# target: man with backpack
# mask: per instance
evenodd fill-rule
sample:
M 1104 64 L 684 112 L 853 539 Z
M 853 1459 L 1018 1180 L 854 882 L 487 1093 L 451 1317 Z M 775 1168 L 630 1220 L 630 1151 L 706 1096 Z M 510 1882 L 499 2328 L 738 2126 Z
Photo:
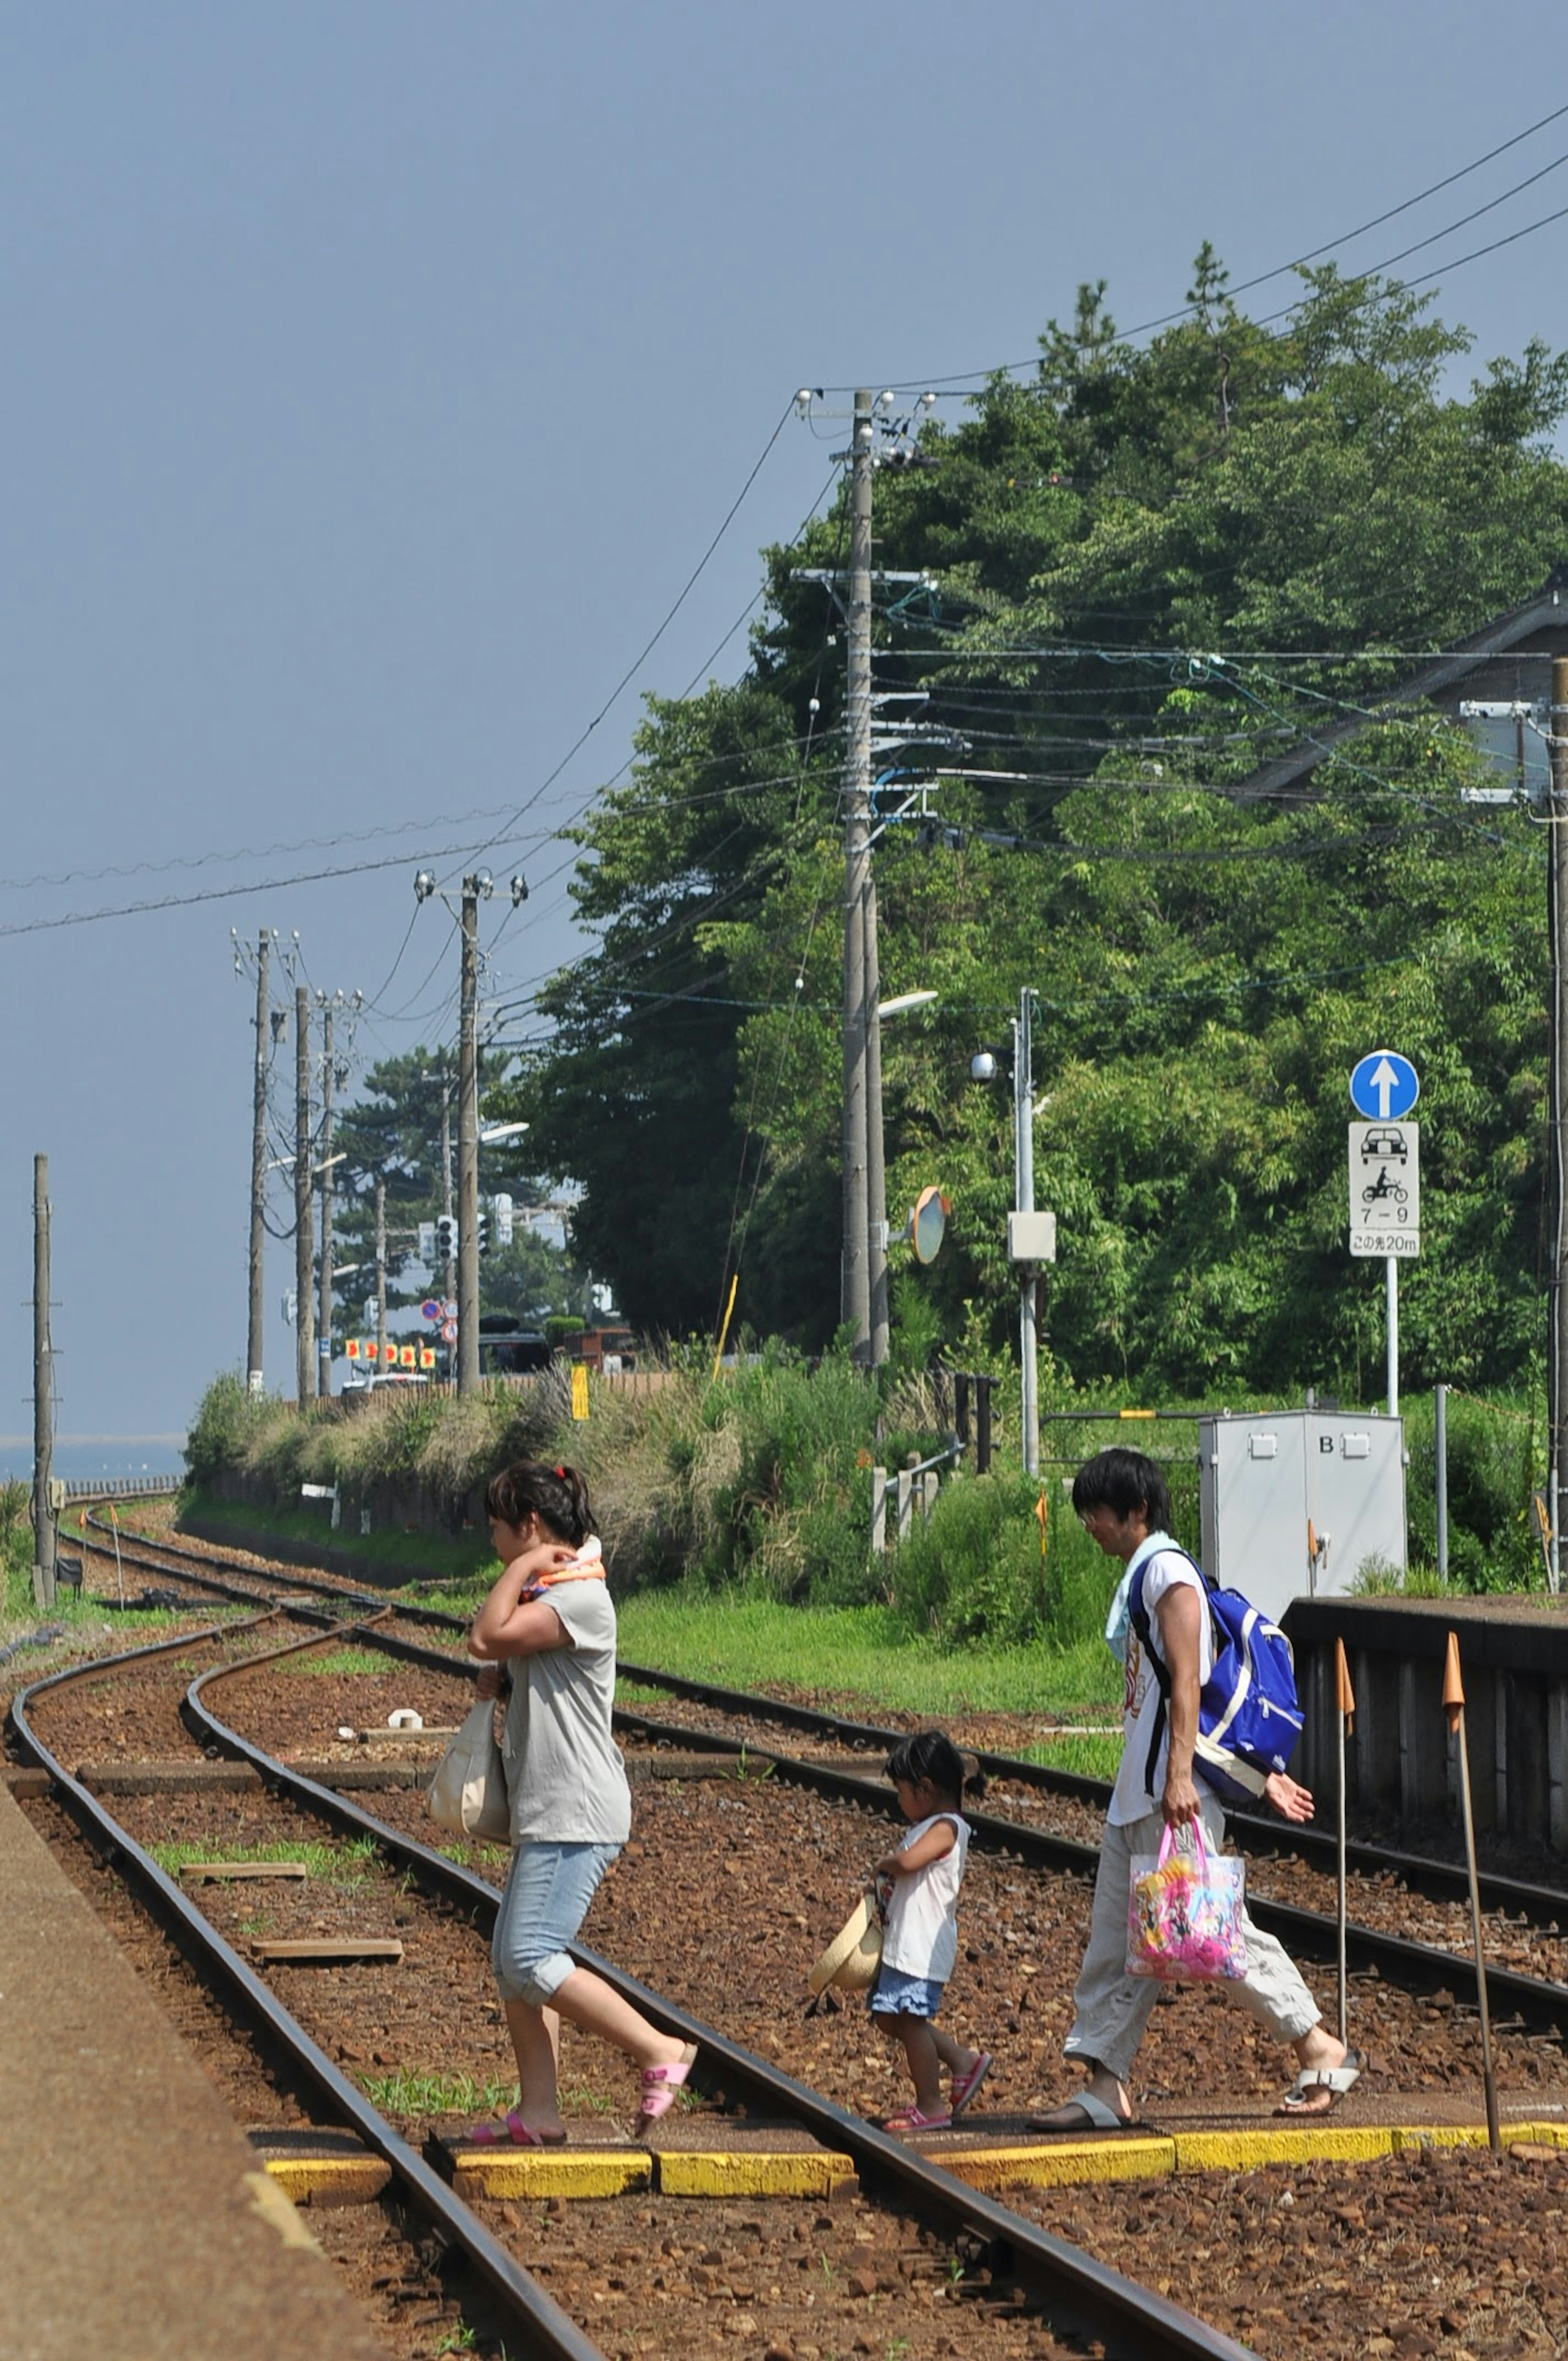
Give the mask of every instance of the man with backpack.
M 1090 2070 L 1080 2095 L 1047 2114 L 1031 2117 L 1031 2128 L 1047 2132 L 1126 2129 L 1135 2121 L 1126 2081 L 1161 1986 L 1125 1971 L 1132 1858 L 1157 1852 L 1164 1831 L 1200 1824 L 1212 1853 L 1223 1849 L 1224 1821 L 1221 1793 L 1260 1792 L 1288 1820 L 1305 1821 L 1312 1817 L 1312 1797 L 1282 1769 L 1299 1717 L 1287 1725 L 1283 1745 L 1248 1728 L 1246 1752 L 1231 1726 L 1237 1699 L 1225 1697 L 1201 1730 L 1215 1666 L 1217 1620 L 1201 1571 L 1172 1539 L 1169 1489 L 1158 1465 L 1136 1451 L 1111 1447 L 1080 1468 L 1071 1491 L 1074 1509 L 1091 1539 L 1127 1567 L 1106 1631 L 1113 1648 L 1124 1647 L 1124 1751 L 1102 1838 L 1088 1947 L 1076 1987 L 1074 2022 L 1063 2048 Z M 1247 1974 L 1226 1987 L 1265 2026 L 1292 2046 L 1300 2070 L 1279 2112 L 1310 2115 L 1328 2112 L 1358 2078 L 1364 2060 L 1324 2027 L 1313 1998 L 1280 1944 L 1246 1917 Z

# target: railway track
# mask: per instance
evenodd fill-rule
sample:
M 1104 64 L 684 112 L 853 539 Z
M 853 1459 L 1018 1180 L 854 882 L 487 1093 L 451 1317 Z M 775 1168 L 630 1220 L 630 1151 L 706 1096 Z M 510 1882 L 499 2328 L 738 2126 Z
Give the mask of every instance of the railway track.
M 420 1647 L 356 1617 L 258 1655 L 233 1659 L 236 1626 L 181 1636 L 49 1676 L 17 1696 L 12 1720 L 21 1753 L 48 1772 L 63 1804 L 97 1848 L 110 1850 L 146 1904 L 269 2045 L 285 2048 L 325 2122 L 347 2128 L 389 2168 L 400 2203 L 430 2225 L 482 2290 L 489 2315 L 528 2352 L 587 2357 L 601 2350 L 564 2306 L 546 2296 L 504 2237 L 487 2226 L 295 2019 L 266 1981 L 159 1864 L 130 1825 L 73 1773 L 41 1728 L 82 1685 L 117 1685 L 140 1693 L 111 1708 L 132 1762 L 138 1742 L 168 1746 L 176 1691 L 192 1748 L 248 1763 L 265 1788 L 269 1811 L 280 1803 L 376 1851 L 383 1877 L 408 1883 L 442 1924 L 486 1932 L 499 1896 L 482 1877 L 285 1764 L 224 1718 L 214 1698 L 228 1683 L 255 1683 L 307 1652 L 352 1644 L 391 1653 L 404 1667 L 422 1654 L 447 1682 L 462 1677 L 447 1653 Z M 757 2054 L 585 1951 L 581 1955 L 661 2022 L 702 2045 L 706 2078 L 730 2106 L 784 2119 L 852 2160 L 880 2225 L 872 2243 L 908 2238 L 910 2223 L 966 2264 L 965 2350 L 984 2357 L 987 2327 L 1000 2317 L 1037 2323 L 1041 2352 L 1082 2350 L 1089 2339 L 1108 2355 L 1229 2356 L 1245 2349 L 1158 2295 L 1135 2285 L 948 2174 L 940 2165 L 849 2113 Z M 163 1671 L 208 1650 L 219 1659 L 189 1681 Z M 324 1609 L 312 1605 L 284 1611 L 319 1626 Z M 483 1967 L 474 1945 L 472 2006 Z
M 628 1706 L 618 1709 L 618 1730 L 653 1747 L 746 1753 L 757 1763 L 827 1795 L 853 1795 L 869 1786 L 881 1798 L 880 1763 L 902 1731 L 621 1660 L 621 1682 L 663 1692 L 696 1711 L 674 1722 Z M 1354 1966 L 1429 1992 L 1451 1987 L 1471 2006 L 1477 1996 L 1464 1870 L 1452 1862 L 1364 1842 L 1347 1845 Z M 1005 1798 L 1005 1809 L 974 1817 L 981 1841 L 1040 1867 L 1091 1876 L 1110 1784 L 981 1748 L 977 1760 Z M 1480 1885 L 1491 1984 L 1531 2026 L 1568 2031 L 1568 1890 L 1483 1871 Z M 1236 1813 L 1231 1827 L 1248 1858 L 1254 1915 L 1306 1959 L 1332 1959 L 1335 1910 L 1335 1839 L 1324 1830 Z M 465 1621 L 435 1608 L 400 1604 L 383 1644 L 409 1648 L 411 1662 L 430 1662 L 421 1648 L 445 1637 L 454 1654 L 460 1648 Z M 199 1564 L 224 1564 L 237 1598 L 276 1595 L 258 1571 L 240 1561 L 164 1543 L 146 1546 L 148 1565 L 172 1565 L 221 1590 L 221 1578 L 197 1573 Z M 312 1577 L 307 1589 L 324 1603 L 349 1598 L 367 1609 L 387 1602 L 323 1577 Z M 839 1784 L 818 1752 L 807 1762 L 775 1733 L 806 1736 L 839 1757 Z M 1438 1906 L 1413 1914 L 1411 1896 Z

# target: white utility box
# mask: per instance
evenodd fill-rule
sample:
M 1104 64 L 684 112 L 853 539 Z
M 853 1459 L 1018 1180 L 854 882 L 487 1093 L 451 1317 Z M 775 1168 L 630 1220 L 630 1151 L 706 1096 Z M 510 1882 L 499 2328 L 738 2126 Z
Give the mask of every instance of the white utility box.
M 1008 1257 L 1013 1262 L 1054 1263 L 1057 1257 L 1056 1215 L 1053 1211 L 1023 1212 L 1014 1210 L 1008 1213 Z
M 1347 1414 L 1315 1408 L 1269 1413 L 1217 1413 L 1200 1422 L 1201 1564 L 1213 1581 L 1242 1592 L 1276 1621 L 1296 1597 L 1345 1593 L 1369 1562 L 1402 1573 L 1407 1569 L 1406 1453 L 1401 1419 L 1377 1413 Z

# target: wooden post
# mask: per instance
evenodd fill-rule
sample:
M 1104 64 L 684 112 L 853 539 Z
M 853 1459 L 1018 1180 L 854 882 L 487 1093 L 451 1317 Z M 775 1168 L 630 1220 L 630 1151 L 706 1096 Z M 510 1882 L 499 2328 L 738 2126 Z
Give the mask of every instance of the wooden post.
M 1347 2023 L 1347 1902 L 1346 1881 L 1346 1738 L 1352 1728 L 1355 1706 L 1343 1640 L 1336 1635 L 1335 1655 L 1338 1747 L 1337 1812 L 1337 1919 L 1338 2029 L 1341 2041 L 1348 2048 Z
M 1456 1632 L 1449 1631 L 1445 1664 L 1442 1703 L 1451 1731 L 1457 1737 L 1460 1786 L 1470 1889 L 1473 1936 L 1482 2038 L 1484 2082 L 1489 2144 L 1494 2154 L 1500 2153 L 1500 2136 L 1482 1940 L 1477 1872 L 1464 1722 L 1464 1699 Z

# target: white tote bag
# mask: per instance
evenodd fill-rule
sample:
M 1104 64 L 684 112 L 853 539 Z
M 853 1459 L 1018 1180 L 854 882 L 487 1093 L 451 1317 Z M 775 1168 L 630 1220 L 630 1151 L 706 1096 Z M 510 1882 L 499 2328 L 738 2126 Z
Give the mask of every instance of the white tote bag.
M 501 1754 L 494 1735 L 494 1700 L 483 1699 L 477 1702 L 441 1756 L 427 1791 L 427 1806 L 436 1824 L 452 1833 L 477 1839 L 500 1842 L 510 1839 L 510 1812 Z

